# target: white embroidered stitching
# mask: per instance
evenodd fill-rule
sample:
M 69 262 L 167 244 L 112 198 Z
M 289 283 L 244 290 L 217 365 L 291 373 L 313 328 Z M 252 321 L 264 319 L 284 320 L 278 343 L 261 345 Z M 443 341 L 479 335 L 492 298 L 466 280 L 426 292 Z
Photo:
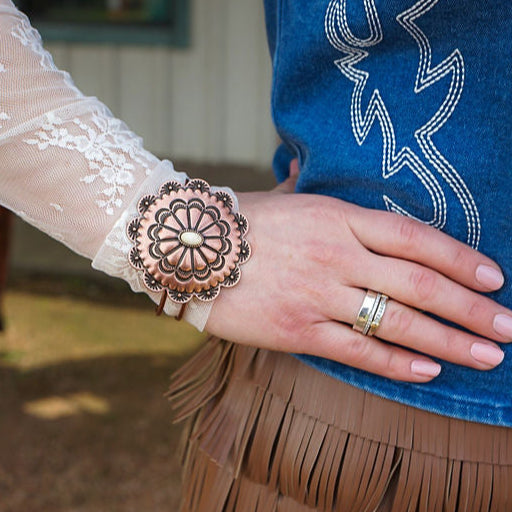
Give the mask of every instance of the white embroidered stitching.
M 346 10 L 346 0 L 331 0 L 327 9 L 325 20 L 325 33 L 331 45 L 347 55 L 334 63 L 346 77 L 354 83 L 351 106 L 351 120 L 353 132 L 358 144 L 363 145 L 375 121 L 379 121 L 383 138 L 383 150 L 382 173 L 384 179 L 388 179 L 406 166 L 419 178 L 431 197 L 435 214 L 430 221 L 419 219 L 440 229 L 446 225 L 447 205 L 444 193 L 438 180 L 411 148 L 406 146 L 397 153 L 394 126 L 378 89 L 373 91 L 367 108 L 363 116 L 362 98 L 369 76 L 368 72 L 354 68 L 370 54 L 364 48 L 374 46 L 382 41 L 382 31 L 374 0 L 363 0 L 371 36 L 366 39 L 357 39 L 349 29 Z M 417 74 L 415 93 L 420 92 L 451 72 L 453 73 L 449 94 L 439 109 L 426 125 L 415 132 L 415 136 L 425 157 L 455 192 L 465 212 L 468 228 L 467 242 L 474 247 L 478 247 L 480 236 L 480 222 L 477 208 L 467 186 L 453 167 L 436 148 L 431 139 L 432 134 L 436 132 L 446 123 L 458 103 L 463 86 L 464 69 L 462 56 L 457 49 L 439 65 L 431 69 L 431 52 L 428 39 L 411 20 L 419 17 L 432 8 L 438 0 L 420 0 L 414 7 L 399 15 L 397 19 L 408 32 L 414 37 L 420 48 L 420 61 Z M 387 196 L 383 196 L 387 209 L 411 217 L 415 217 Z
M 464 85 L 464 61 L 462 55 L 458 49 L 436 66 L 432 68 L 432 50 L 428 39 L 414 22 L 432 8 L 439 0 L 420 0 L 414 6 L 397 16 L 397 20 L 411 35 L 416 41 L 420 50 L 420 59 L 414 92 L 419 93 L 447 75 L 451 74 L 450 90 L 438 113 L 423 127 L 416 132 L 415 136 L 424 154 L 449 185 L 457 196 L 464 210 L 468 226 L 467 243 L 476 249 L 479 245 L 481 228 L 479 212 L 473 197 L 466 184 L 452 165 L 440 152 L 434 144 L 431 137 L 441 128 L 451 116 L 459 101 Z
M 325 28 L 328 39 L 332 46 L 346 54 L 345 58 L 335 61 L 335 64 L 348 79 L 355 83 L 351 106 L 351 120 L 354 135 L 358 144 L 362 146 L 376 119 L 379 121 L 383 137 L 383 148 L 382 175 L 386 179 L 400 171 L 406 166 L 418 177 L 427 190 L 431 198 L 434 210 L 433 220 L 421 220 L 438 228 L 444 227 L 446 220 L 446 201 L 442 190 L 437 180 L 420 159 L 409 147 L 404 147 L 397 153 L 394 127 L 386 107 L 377 89 L 373 91 L 367 110 L 363 116 L 362 101 L 363 92 L 369 77 L 369 72 L 356 69 L 355 66 L 370 54 L 361 48 L 375 45 L 382 41 L 382 31 L 373 0 L 365 0 L 365 7 L 371 34 L 366 40 L 358 40 L 350 34 L 346 13 L 346 0 L 331 0 L 325 19 Z M 384 200 L 388 209 L 411 217 L 416 218 L 385 195 Z M 343 39 L 357 43 L 355 47 L 348 46 Z M 338 27 L 343 40 L 338 34 Z

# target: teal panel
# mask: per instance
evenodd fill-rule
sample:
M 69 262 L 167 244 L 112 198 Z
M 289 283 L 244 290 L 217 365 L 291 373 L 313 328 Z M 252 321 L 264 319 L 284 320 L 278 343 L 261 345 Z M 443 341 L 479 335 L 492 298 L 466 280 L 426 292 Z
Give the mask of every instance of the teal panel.
M 48 14 L 39 18 L 35 7 L 31 17 L 32 24 L 38 29 L 45 41 L 59 41 L 89 43 L 103 43 L 125 45 L 162 45 L 184 47 L 189 46 L 190 32 L 190 15 L 189 0 L 176 0 L 166 5 L 160 0 L 146 0 L 148 13 L 150 21 L 140 22 L 113 23 L 105 22 L 82 22 L 66 20 L 66 9 L 58 8 L 59 1 L 57 0 L 53 9 L 48 9 Z M 15 3 L 30 15 L 31 13 L 30 2 L 21 0 Z M 51 0 L 47 0 L 46 4 L 52 4 Z M 156 21 L 166 19 L 166 22 Z

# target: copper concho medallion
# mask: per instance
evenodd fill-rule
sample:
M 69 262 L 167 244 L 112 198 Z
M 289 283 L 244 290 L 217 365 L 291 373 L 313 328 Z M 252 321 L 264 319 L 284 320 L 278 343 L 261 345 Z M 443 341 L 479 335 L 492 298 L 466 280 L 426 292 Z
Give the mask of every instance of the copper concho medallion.
M 212 193 L 207 182 L 195 178 L 184 185 L 174 181 L 165 183 L 156 196 L 150 195 L 142 197 L 138 205 L 139 216 L 131 221 L 127 229 L 127 234 L 134 244 L 129 256 L 131 265 L 144 273 L 144 282 L 148 289 L 157 292 L 166 291 L 168 298 L 177 303 L 183 304 L 195 297 L 203 301 L 210 301 L 217 297 L 221 287 L 232 287 L 240 280 L 239 265 L 247 261 L 250 255 L 250 247 L 244 237 L 248 229 L 247 219 L 241 213 L 233 213 L 233 198 L 225 192 Z

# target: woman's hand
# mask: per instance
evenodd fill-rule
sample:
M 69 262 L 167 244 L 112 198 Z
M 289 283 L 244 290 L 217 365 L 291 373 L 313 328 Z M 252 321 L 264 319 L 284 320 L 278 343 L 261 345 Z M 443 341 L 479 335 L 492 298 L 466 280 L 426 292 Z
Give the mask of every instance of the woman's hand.
M 252 247 L 252 257 L 242 268 L 242 277 L 237 287 L 223 290 L 215 302 L 207 324 L 208 331 L 225 339 L 269 349 L 320 356 L 390 378 L 423 383 L 438 375 L 442 367 L 427 357 L 411 352 L 408 348 L 455 363 L 482 370 L 492 369 L 503 360 L 503 353 L 497 344 L 491 341 L 508 342 L 512 340 L 512 312 L 473 290 L 481 292 L 495 290 L 502 286 L 503 278 L 498 266 L 490 259 L 437 230 L 397 214 L 367 209 L 333 198 L 313 195 L 263 192 L 238 194 L 240 209 L 248 218 L 250 227 L 247 237 Z M 351 329 L 368 288 L 389 295 L 390 300 L 375 337 L 367 337 Z M 423 309 L 472 331 L 475 335 L 446 326 L 423 314 Z

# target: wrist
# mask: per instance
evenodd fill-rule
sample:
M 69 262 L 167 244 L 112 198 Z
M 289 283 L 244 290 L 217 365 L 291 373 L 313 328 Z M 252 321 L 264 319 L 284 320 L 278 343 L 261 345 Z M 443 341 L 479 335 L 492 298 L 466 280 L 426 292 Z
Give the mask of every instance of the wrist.
M 210 303 L 216 299 L 223 289 L 235 286 L 241 278 L 240 266 L 250 257 L 250 247 L 244 237 L 249 227 L 246 218 L 234 210 L 235 198 L 223 191 L 213 192 L 207 182 L 195 178 L 182 184 L 173 180 L 163 184 L 156 195 L 151 194 L 141 197 L 137 205 L 138 215 L 128 224 L 127 234 L 133 245 L 129 255 L 130 265 L 141 274 L 144 285 L 152 292 L 160 295 L 160 305 L 157 311 L 162 311 L 167 300 L 180 306 L 179 319 L 184 313 L 187 320 L 186 308 L 193 303 Z

